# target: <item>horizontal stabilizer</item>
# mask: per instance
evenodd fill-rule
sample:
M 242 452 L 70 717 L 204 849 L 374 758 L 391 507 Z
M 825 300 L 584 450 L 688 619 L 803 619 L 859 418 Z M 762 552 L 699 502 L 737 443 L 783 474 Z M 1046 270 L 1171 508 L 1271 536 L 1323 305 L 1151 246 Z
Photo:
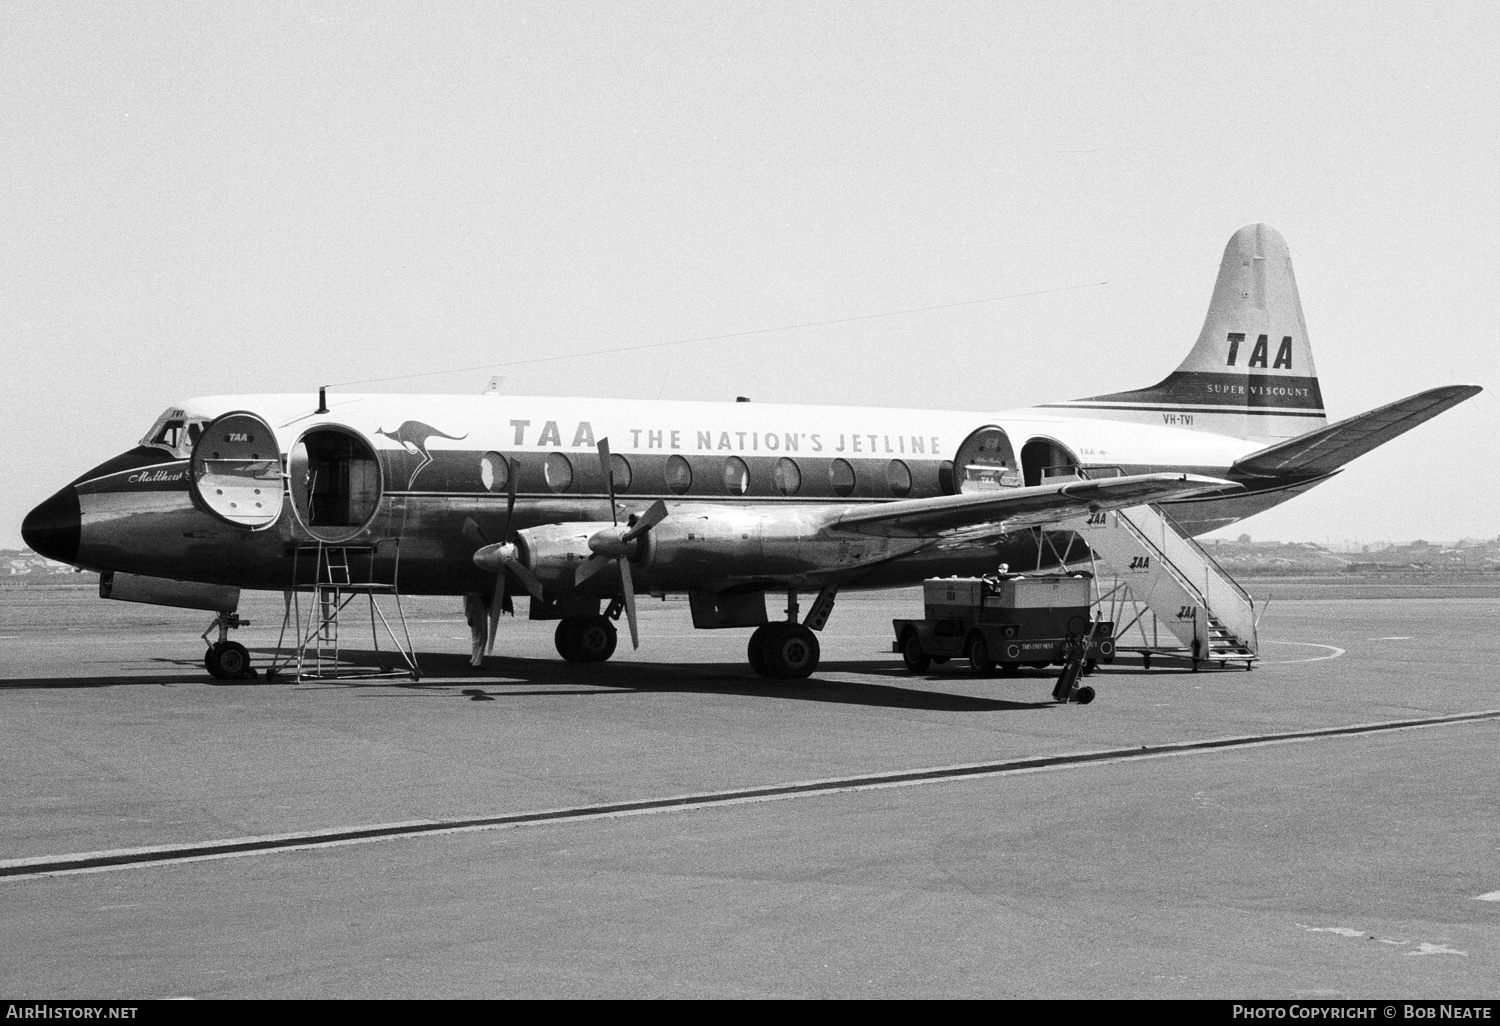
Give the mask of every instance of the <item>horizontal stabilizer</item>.
M 1158 473 L 1089 480 L 1073 480 L 1056 484 L 905 500 L 846 508 L 827 525 L 832 530 L 887 537 L 961 536 L 970 540 L 1028 527 L 1038 526 L 1092 513 L 1146 503 L 1239 491 L 1242 485 L 1216 478 L 1182 473 Z
M 1482 391 L 1479 385 L 1454 385 L 1428 390 L 1255 452 L 1235 462 L 1229 474 L 1235 479 L 1322 476 L 1331 473 L 1356 458 Z

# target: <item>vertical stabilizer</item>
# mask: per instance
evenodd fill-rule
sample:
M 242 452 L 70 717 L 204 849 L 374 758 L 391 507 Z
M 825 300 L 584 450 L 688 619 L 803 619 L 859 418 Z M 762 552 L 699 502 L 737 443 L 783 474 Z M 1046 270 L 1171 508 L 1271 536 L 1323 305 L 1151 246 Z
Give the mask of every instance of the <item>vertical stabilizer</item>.
M 1326 418 L 1287 245 L 1279 233 L 1265 224 L 1255 224 L 1237 230 L 1226 247 L 1210 304 L 1198 341 L 1178 368 L 1164 380 L 1149 388 L 1082 399 L 1059 405 L 1105 418 L 1179 426 L 1239 437 L 1273 440 L 1294 437 L 1325 425 Z

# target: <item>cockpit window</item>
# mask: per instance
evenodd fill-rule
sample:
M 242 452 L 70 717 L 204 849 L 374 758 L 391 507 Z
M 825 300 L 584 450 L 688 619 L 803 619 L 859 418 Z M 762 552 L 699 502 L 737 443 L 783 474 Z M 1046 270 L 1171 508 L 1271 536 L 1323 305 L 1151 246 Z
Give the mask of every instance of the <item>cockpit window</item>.
M 204 421 L 190 417 L 181 409 L 174 408 L 166 411 L 140 441 L 141 445 L 163 449 L 182 459 L 189 458 L 202 432 Z

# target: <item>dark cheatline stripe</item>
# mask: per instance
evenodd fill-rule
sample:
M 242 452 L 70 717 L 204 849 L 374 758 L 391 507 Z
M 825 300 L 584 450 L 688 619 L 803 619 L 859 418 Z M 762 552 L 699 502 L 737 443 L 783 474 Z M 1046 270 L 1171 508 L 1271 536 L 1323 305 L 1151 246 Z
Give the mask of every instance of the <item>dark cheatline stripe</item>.
M 1084 398 L 1078 402 L 1117 402 L 1162 403 L 1176 405 L 1236 406 L 1281 410 L 1286 409 L 1323 410 L 1323 403 L 1317 378 L 1283 375 L 1193 371 L 1176 371 L 1159 383 L 1148 388 Z
M 1194 741 L 874 774 L 495 816 L 387 825 L 177 845 L 0 861 L 0 878 L 19 878 L 71 873 L 373 841 L 383 839 L 571 821 L 692 808 L 1028 772 L 1108 762 L 1222 750 L 1311 739 L 1364 734 L 1500 719 L 1500 708 L 1481 712 Z

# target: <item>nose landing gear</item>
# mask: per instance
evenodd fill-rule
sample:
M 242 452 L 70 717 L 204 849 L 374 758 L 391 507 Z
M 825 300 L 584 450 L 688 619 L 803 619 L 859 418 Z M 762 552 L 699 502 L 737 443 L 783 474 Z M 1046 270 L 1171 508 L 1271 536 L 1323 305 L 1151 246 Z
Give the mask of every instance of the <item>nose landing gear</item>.
M 201 636 L 208 647 L 204 658 L 205 669 L 215 678 L 225 680 L 254 679 L 259 675 L 251 665 L 248 650 L 241 644 L 228 640 L 228 630 L 250 625 L 250 621 L 242 619 L 234 612 L 220 612 Z M 209 643 L 209 636 L 217 629 L 219 640 Z

